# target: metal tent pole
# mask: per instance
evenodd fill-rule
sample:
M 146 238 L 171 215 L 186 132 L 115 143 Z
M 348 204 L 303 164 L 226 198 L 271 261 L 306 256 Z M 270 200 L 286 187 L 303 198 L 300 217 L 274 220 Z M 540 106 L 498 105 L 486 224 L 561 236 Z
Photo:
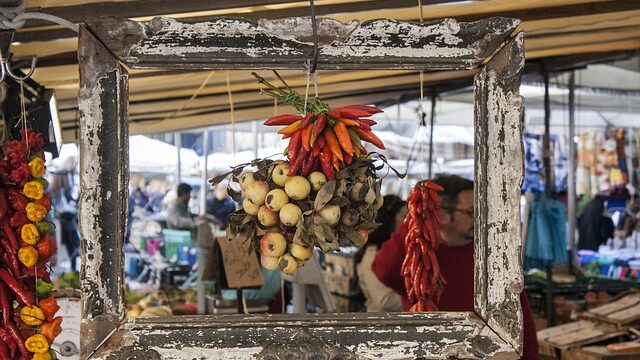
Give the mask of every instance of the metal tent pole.
M 551 165 L 550 142 L 550 120 L 551 114 L 549 92 L 549 74 L 545 69 L 544 74 L 544 124 L 543 147 L 542 151 L 543 153 L 544 175 L 545 181 L 545 194 L 547 198 L 551 197 L 553 185 L 551 179 Z M 550 327 L 553 322 L 553 302 L 552 304 L 553 292 L 552 269 L 551 265 L 546 265 L 546 272 L 547 277 L 546 282 L 546 316 Z
M 569 252 L 568 265 L 569 273 L 573 273 L 573 265 L 575 257 L 575 239 L 576 225 L 577 209 L 576 186 L 576 158 L 575 125 L 575 72 L 571 70 L 569 77 L 569 97 L 568 101 L 569 111 L 569 133 L 568 186 L 568 242 Z
M 207 249 L 200 247 L 198 249 L 198 267 L 197 290 L 197 308 L 198 314 L 206 314 L 206 304 L 205 295 L 206 289 L 203 277 L 205 266 L 207 259 Z M 202 215 L 206 214 L 206 197 L 208 185 L 208 166 L 209 144 L 209 131 L 205 129 L 203 136 L 203 158 L 201 174 L 200 205 L 200 214 Z
M 431 108 L 430 121 L 429 144 L 428 169 L 428 178 L 430 179 L 432 178 L 433 146 L 433 134 L 435 118 L 436 104 L 436 94 L 433 90 L 431 98 Z
M 181 183 L 181 150 L 180 152 L 181 146 L 181 134 L 177 132 L 175 133 L 174 134 L 174 143 L 177 149 L 177 174 L 176 172 L 177 178 L 177 183 Z

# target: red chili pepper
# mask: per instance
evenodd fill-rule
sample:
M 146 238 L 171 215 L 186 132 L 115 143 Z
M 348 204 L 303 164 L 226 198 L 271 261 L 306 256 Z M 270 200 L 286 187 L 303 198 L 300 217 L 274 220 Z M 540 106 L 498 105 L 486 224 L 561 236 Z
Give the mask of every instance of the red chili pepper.
M 335 133 L 338 140 L 340 146 L 344 151 L 344 152 L 350 156 L 353 154 L 353 149 L 350 136 L 348 131 L 346 125 L 341 122 L 337 122 L 333 129 L 334 133 Z
M 344 107 L 342 108 L 336 108 L 340 115 L 340 117 L 355 119 L 363 117 L 367 117 L 371 115 L 370 111 L 366 111 L 358 109 Z
M 15 323 L 11 322 L 9 324 L 5 326 L 5 330 L 7 330 L 17 345 L 19 350 L 20 350 L 21 357 L 26 357 L 24 358 L 29 359 L 30 352 L 27 350 L 24 344 L 24 340 L 21 335 L 16 326 Z
M 14 213 L 9 222 L 10 226 L 14 228 L 21 228 L 22 226 L 31 222 L 27 217 L 25 213 L 21 211 Z
M 376 121 L 369 119 L 358 119 L 358 122 L 362 124 L 365 124 L 371 126 L 376 125 L 377 123 Z
M 48 298 L 40 300 L 38 304 L 38 305 L 43 312 L 47 320 L 51 321 L 53 318 L 55 314 L 60 308 L 60 307 L 57 303 L 56 299 L 53 297 L 48 297 Z
M 327 114 L 328 114 L 328 117 L 335 119 L 341 117 L 339 110 L 335 109 L 330 109 Z
M 37 278 L 42 280 L 46 282 L 51 282 L 50 274 L 46 269 L 44 265 L 44 263 L 40 263 L 36 266 L 27 268 L 27 275 L 32 278 Z
M 295 132 L 301 129 L 302 120 L 298 120 L 284 128 L 280 129 L 277 133 L 283 135 L 291 135 Z
M 342 123 L 346 126 L 350 126 L 351 127 L 356 126 L 356 127 L 360 125 L 360 124 L 357 120 L 353 119 L 343 118 L 338 118 L 338 122 Z
M 314 123 L 313 134 L 317 139 L 321 134 L 326 126 L 327 120 L 327 115 L 323 113 L 319 115 Z
M 24 290 L 13 276 L 4 268 L 0 268 L 0 278 L 15 295 L 17 300 L 24 305 L 30 306 L 34 306 L 35 304 L 33 297 L 33 295 L 29 293 Z
M 309 175 L 311 172 L 313 168 L 314 160 L 314 156 L 312 152 L 309 152 L 305 160 L 304 161 L 302 168 L 302 173 L 301 175 L 305 177 Z
M 308 112 L 302 120 L 301 127 L 302 128 L 306 128 L 312 122 L 315 117 L 315 113 L 311 112 Z
M 50 237 L 47 232 L 38 242 L 36 246 L 38 253 L 38 262 L 46 262 L 56 253 L 57 249 L 57 245 L 55 241 Z
M 49 195 L 47 194 L 46 194 L 40 199 L 35 201 L 37 205 L 38 204 L 43 206 L 48 210 L 46 211 L 50 211 L 51 207 Z
M 306 150 L 300 148 L 300 152 L 296 155 L 296 159 L 294 163 L 291 164 L 290 170 L 288 174 L 286 175 L 291 176 L 295 176 L 297 173 L 301 168 L 304 160 L 307 156 L 307 154 Z
M 353 157 L 349 153 L 345 153 L 344 156 L 344 163 L 347 165 L 351 164 Z
M 295 132 L 297 133 L 294 133 L 289 142 L 288 149 L 288 155 L 289 161 L 293 164 L 296 160 L 298 156 L 298 154 L 300 150 L 301 134 L 300 132 Z
M 307 152 L 311 152 L 311 137 L 313 126 L 313 124 L 309 124 L 301 130 L 302 136 L 301 140 L 302 146 Z
M 10 305 L 12 301 L 9 297 L 8 291 L 4 283 L 0 283 L 0 308 L 3 314 L 3 324 L 5 328 L 9 321 L 10 322 L 13 316 L 13 309 Z
M 10 202 L 13 208 L 17 211 L 24 211 L 24 210 L 29 202 L 29 200 L 25 195 L 21 193 L 21 191 L 15 188 L 9 188 L 8 191 L 9 202 Z
M 340 161 L 332 152 L 332 157 L 331 159 L 333 167 L 336 171 L 339 171 L 340 169 Z
M 15 342 L 11 336 L 6 330 L 2 329 L 0 329 L 0 340 L 5 343 L 8 347 L 9 348 L 10 358 L 11 359 L 15 358 L 16 353 L 17 349 L 17 346 Z
M 320 136 L 315 142 L 312 146 L 312 151 L 314 155 L 314 156 L 319 157 L 321 152 L 324 147 L 326 143 L 326 141 L 324 137 L 325 136 L 321 134 Z
M 298 120 L 302 119 L 302 116 L 298 115 L 289 114 L 286 114 L 282 115 L 274 116 L 268 119 L 264 122 L 264 125 L 270 126 L 281 125 L 289 125 Z
M 343 160 L 342 152 L 337 138 L 335 134 L 332 129 L 328 128 L 323 133 L 327 143 L 327 145 L 331 151 L 332 154 L 340 160 Z
M 0 219 L 1 219 L 5 218 L 7 211 L 7 196 L 6 189 L 2 188 L 0 188 Z
M 380 113 L 384 111 L 374 106 L 364 105 L 348 105 L 350 106 L 345 106 L 337 109 L 351 109 L 355 110 L 364 111 L 370 114 Z
M 17 251 L 18 247 L 19 247 L 17 239 L 14 233 L 13 232 L 8 218 L 4 218 L 2 222 L 3 232 L 5 236 L 9 241 L 12 248 L 14 252 Z
M 331 165 L 331 152 L 326 147 L 321 151 L 321 155 L 320 160 L 323 171 L 323 172 L 327 178 L 327 180 L 331 181 L 335 179 L 334 171 Z
M 374 134 L 370 131 L 367 131 L 356 128 L 354 128 L 355 132 L 359 135 L 360 139 L 369 142 L 375 146 L 381 149 L 385 149 L 385 147 L 381 140 Z
M 0 341 L 0 360 L 10 360 L 12 359 L 10 356 L 10 351 L 7 345 L 4 341 Z
M 16 252 L 11 248 L 11 246 L 5 238 L 1 238 L 0 241 L 0 247 L 2 247 L 4 251 L 3 258 L 8 268 L 14 273 L 16 277 L 20 275 L 19 266 L 18 260 L 16 256 Z
M 365 123 L 359 123 L 357 127 L 359 129 L 367 131 L 371 131 L 372 130 L 371 126 Z

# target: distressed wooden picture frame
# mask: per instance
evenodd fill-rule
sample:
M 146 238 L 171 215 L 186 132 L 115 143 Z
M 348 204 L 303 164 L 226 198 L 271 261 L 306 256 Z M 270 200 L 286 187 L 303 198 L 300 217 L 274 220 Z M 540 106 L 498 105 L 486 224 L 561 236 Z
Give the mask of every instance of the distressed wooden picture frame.
M 475 313 L 387 313 L 191 316 L 125 319 L 123 260 L 123 242 L 126 226 L 128 195 L 128 74 L 123 64 L 132 68 L 189 69 L 302 69 L 315 52 L 309 17 L 254 22 L 241 19 L 221 18 L 199 23 L 183 23 L 167 18 L 156 18 L 148 22 L 134 22 L 126 19 L 100 18 L 81 25 L 79 41 L 80 87 L 80 163 L 81 191 L 80 222 L 82 265 L 81 277 L 82 291 L 81 359 L 327 359 L 488 358 L 515 359 L 521 354 L 523 325 L 519 295 L 523 288 L 519 202 L 523 173 L 522 120 L 524 101 L 518 92 L 524 60 L 523 33 L 513 34 L 520 21 L 498 17 L 464 24 L 451 20 L 423 23 L 400 22 L 386 19 L 343 24 L 331 19 L 319 19 L 317 69 L 390 69 L 463 70 L 475 73 Z

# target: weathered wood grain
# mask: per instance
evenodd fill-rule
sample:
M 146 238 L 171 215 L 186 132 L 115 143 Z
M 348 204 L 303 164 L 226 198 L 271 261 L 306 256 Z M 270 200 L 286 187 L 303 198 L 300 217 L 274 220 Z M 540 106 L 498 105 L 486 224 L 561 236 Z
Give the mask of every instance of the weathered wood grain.
M 79 61 L 81 65 L 81 87 L 79 97 L 80 125 L 80 195 L 79 224 L 81 243 L 81 288 L 82 292 L 81 311 L 82 316 L 80 344 L 82 359 L 86 358 L 94 349 L 118 327 L 124 314 L 123 252 L 122 248 L 126 226 L 128 197 L 128 155 L 127 96 L 128 80 L 127 73 L 83 25 L 80 30 Z
M 238 315 L 219 317 L 214 316 L 151 318 L 140 318 L 128 321 L 115 336 L 95 355 L 95 359 L 115 360 L 132 358 L 136 356 L 146 359 L 290 359 L 409 359 L 417 358 L 440 359 L 475 359 L 508 358 L 514 354 L 512 348 L 494 335 L 481 319 L 472 313 L 390 314 L 355 313 L 351 314 L 295 315 Z
M 474 190 L 475 212 L 475 288 L 476 294 L 475 307 L 477 312 L 498 335 L 520 352 L 522 348 L 522 314 L 519 297 L 523 289 L 523 278 L 521 260 L 522 244 L 520 235 L 520 196 L 524 167 L 522 136 L 524 98 L 518 94 L 521 72 L 524 65 L 523 43 L 524 35 L 520 33 L 495 55 L 475 78 L 476 93 L 475 108 L 475 185 Z
M 294 18 L 252 21 L 238 18 L 222 18 L 202 23 L 184 23 L 173 19 L 158 17 L 146 23 L 138 23 L 117 18 L 101 18 L 88 21 L 93 31 L 100 40 L 108 46 L 121 61 L 134 68 L 209 69 L 304 69 L 305 63 L 313 58 L 313 42 L 310 18 Z M 452 19 L 421 23 L 384 19 L 368 21 L 361 24 L 355 21 L 344 24 L 334 19 L 322 18 L 318 20 L 318 40 L 319 46 L 318 69 L 416 69 L 449 70 L 469 69 L 476 67 L 504 41 L 519 24 L 518 20 L 506 18 L 493 18 L 467 23 L 459 23 Z

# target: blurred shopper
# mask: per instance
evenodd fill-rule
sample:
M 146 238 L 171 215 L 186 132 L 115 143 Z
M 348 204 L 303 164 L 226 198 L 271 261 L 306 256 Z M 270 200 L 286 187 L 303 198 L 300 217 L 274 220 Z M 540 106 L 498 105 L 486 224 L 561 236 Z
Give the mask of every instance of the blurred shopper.
M 214 218 L 222 230 L 226 229 L 228 224 L 227 217 L 236 210 L 236 205 L 235 203 L 228 194 L 226 181 L 217 184 L 214 190 L 213 197 L 207 199 L 206 204 L 206 213 Z
M 473 182 L 454 175 L 439 175 L 432 181 L 445 189 L 440 194 L 442 200 L 439 218 L 441 239 L 444 243 L 435 251 L 441 273 L 446 281 L 440 300 L 436 305 L 440 311 L 459 311 L 474 312 L 474 219 Z M 402 296 L 403 310 L 409 310 L 412 305 L 409 300 L 400 271 L 406 254 L 404 241 L 408 231 L 407 225 L 403 223 L 392 235 L 390 240 L 384 243 L 373 262 L 372 268 L 374 272 L 383 283 L 393 289 Z M 535 325 L 526 294 L 521 291 L 520 298 L 522 309 L 524 331 L 523 344 L 523 360 L 539 359 Z
M 373 261 L 384 242 L 388 240 L 393 232 L 403 221 L 407 211 L 406 202 L 396 195 L 386 195 L 383 204 L 379 211 L 375 222 L 382 224 L 370 234 L 367 244 L 356 253 L 357 272 L 360 286 L 366 299 L 365 304 L 367 312 L 393 312 L 402 311 L 402 304 L 400 295 L 393 290 L 382 283 L 373 272 L 371 268 Z
M 56 215 L 60 222 L 61 230 L 61 243 L 65 248 L 69 256 L 71 271 L 76 271 L 77 259 L 80 249 L 80 243 L 78 227 L 78 198 L 73 195 L 74 192 L 70 183 L 69 178 L 70 174 L 65 173 L 63 174 L 53 174 L 50 188 L 50 193 L 52 206 L 55 210 Z
M 577 250 L 589 250 L 598 251 L 599 246 L 604 243 L 614 235 L 614 226 L 612 221 L 607 212 L 605 201 L 606 199 L 604 195 L 598 194 L 587 204 L 581 214 L 579 215 L 577 224 L 579 235 Z
M 168 208 L 166 219 L 168 229 L 192 230 L 197 227 L 193 214 L 189 210 L 189 203 L 191 196 L 192 187 L 185 183 L 180 183 L 177 188 L 177 197 L 172 205 Z

